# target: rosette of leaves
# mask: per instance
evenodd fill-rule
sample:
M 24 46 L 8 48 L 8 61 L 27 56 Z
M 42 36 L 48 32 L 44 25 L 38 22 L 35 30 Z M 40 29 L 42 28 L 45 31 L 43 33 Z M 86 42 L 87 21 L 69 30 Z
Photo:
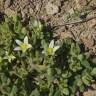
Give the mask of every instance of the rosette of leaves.
M 39 39 L 41 41 L 42 40 L 44 36 L 43 35 L 43 31 L 42 33 L 43 29 L 43 26 L 39 20 L 35 20 L 37 19 L 33 17 L 28 18 L 30 19 L 29 22 L 29 26 L 28 24 L 29 30 L 29 34 L 30 34 L 33 45 L 36 45 L 34 44 L 38 43 Z
M 96 62 L 92 63 L 92 59 L 90 54 L 86 54 L 86 52 L 82 51 L 79 44 L 75 42 L 74 41 L 69 39 L 68 41 L 68 39 L 64 41 L 62 45 L 63 50 L 62 48 L 61 51 L 61 63 L 60 60 L 59 62 L 60 58 L 58 58 L 58 68 L 60 67 L 61 69 L 59 69 L 60 70 L 62 69 L 62 71 L 61 72 L 62 76 L 60 78 L 63 76 L 64 80 L 63 78 L 63 81 L 67 79 L 67 86 L 65 88 L 67 89 L 63 92 L 66 92 L 64 93 L 65 95 L 63 96 L 73 96 L 77 93 L 75 92 L 82 92 L 80 93 L 84 92 L 85 89 L 86 91 L 86 87 L 91 86 L 91 84 L 93 81 L 93 77 L 96 76 L 95 73 Z M 92 72 L 95 75 L 93 76 L 92 77 Z M 61 67 L 59 66 L 61 65 Z M 66 85 L 65 83 L 64 85 Z
M 50 44 L 51 43 L 48 42 L 52 40 L 49 40 L 50 34 L 51 33 L 46 33 L 49 35 L 46 35 L 44 31 L 43 33 L 43 28 L 44 26 L 38 20 L 34 19 L 33 19 L 29 21 L 24 25 L 20 17 L 17 16 L 12 18 L 7 18 L 6 20 L 1 22 L 0 28 L 0 33 L 3 35 L 0 37 L 1 41 L 0 42 L 4 42 L 0 45 L 6 44 L 4 46 L 0 47 L 0 49 L 4 49 L 5 47 L 4 53 L 2 56 L 1 53 L 3 51 L 0 51 L 0 96 L 75 96 L 77 92 L 83 92 L 86 88 L 86 87 L 90 86 L 92 82 L 96 76 L 96 66 L 95 57 L 94 60 L 90 57 L 92 56 L 85 53 L 87 52 L 81 50 L 80 44 L 77 43 L 70 39 L 62 40 L 61 42 L 57 42 L 60 46 L 60 48 L 54 53 L 55 54 L 50 56 L 48 55 L 42 54 L 43 48 L 47 48 L 46 46 Z M 16 51 L 12 50 L 16 47 L 15 40 L 17 39 L 21 41 L 22 41 L 27 34 L 28 38 L 28 43 L 32 45 L 33 48 L 23 53 L 20 51 Z M 4 59 L 6 49 L 8 52 L 7 56 L 11 54 L 15 56 L 15 57 L 14 61 L 13 59 L 9 62 L 7 62 L 9 61 Z M 6 26 L 8 27 L 1 27 L 3 26 L 7 25 Z M 1 31 L 2 28 L 3 31 Z
M 0 50 L 4 49 L 5 50 L 10 50 L 10 48 L 12 48 L 14 41 L 14 39 L 20 36 L 20 38 L 22 38 L 27 34 L 27 30 L 26 27 L 23 26 L 23 24 L 18 16 L 15 16 L 11 18 L 8 18 L 6 15 L 4 19 L 4 20 L 1 21 L 0 26 Z M 1 48 L 2 47 L 4 48 Z

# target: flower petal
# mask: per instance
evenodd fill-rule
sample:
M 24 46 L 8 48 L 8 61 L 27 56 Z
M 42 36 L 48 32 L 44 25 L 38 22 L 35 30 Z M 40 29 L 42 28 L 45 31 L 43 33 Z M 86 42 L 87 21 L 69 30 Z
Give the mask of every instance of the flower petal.
M 52 40 L 49 45 L 49 48 L 53 48 L 54 46 L 54 40 Z
M 15 40 L 18 45 L 21 45 L 23 43 L 19 40 Z
M 61 46 L 56 46 L 53 48 L 53 52 L 56 52 L 60 47 Z
M 28 48 L 32 48 L 32 45 L 30 44 L 28 44 Z
M 14 47 L 14 51 L 17 51 L 22 49 L 20 47 L 16 47 L 15 49 Z
M 24 43 L 28 44 L 28 38 L 27 35 L 24 39 Z

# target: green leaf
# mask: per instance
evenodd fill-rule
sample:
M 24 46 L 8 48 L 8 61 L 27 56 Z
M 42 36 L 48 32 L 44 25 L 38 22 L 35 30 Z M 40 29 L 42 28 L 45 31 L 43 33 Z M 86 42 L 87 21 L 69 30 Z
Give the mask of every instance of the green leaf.
M 80 46 L 79 48 L 79 44 L 76 43 L 76 52 L 78 55 L 81 51 Z
M 83 83 L 88 86 L 90 86 L 92 79 L 92 78 L 89 74 L 85 74 L 82 78 Z
M 92 61 L 92 63 L 96 64 L 96 58 L 93 58 Z
M 35 89 L 35 91 L 34 89 L 30 95 L 31 96 L 40 96 L 40 94 L 38 90 L 39 89 Z
M 92 76 L 96 76 L 96 68 L 93 68 L 92 72 L 91 73 Z
M 87 57 L 85 58 L 88 59 L 90 58 L 90 54 L 91 53 L 87 52 L 83 54 Z
M 67 88 L 63 88 L 63 94 L 68 95 L 69 95 L 69 89 Z
M 60 90 L 57 90 L 54 95 L 55 96 L 61 96 L 61 94 Z
M 77 76 L 75 76 L 76 81 L 77 85 L 76 83 L 77 86 L 81 86 L 83 82 L 82 83 L 81 76 L 79 75 Z
M 53 84 L 50 88 L 50 91 L 49 96 L 53 96 L 54 91 L 54 87 Z
M 50 86 L 54 78 L 53 74 L 52 76 L 53 73 L 51 72 L 53 71 L 52 68 L 48 68 L 47 71 L 47 75 L 48 85 Z
M 83 54 L 79 54 L 78 57 L 78 58 L 81 62 L 84 58 L 84 55 Z
M 63 79 L 64 78 L 68 78 L 72 76 L 72 73 L 68 71 L 64 71 L 62 74 Z
M 86 87 L 82 84 L 79 88 L 80 92 L 84 92 L 85 88 Z
M 87 61 L 89 60 L 84 59 L 86 60 L 81 61 L 81 63 L 85 68 L 90 69 L 91 67 L 89 62 Z
M 0 57 L 0 63 L 4 60 L 2 59 L 4 58 Z
M 71 45 L 71 50 L 70 51 L 72 56 L 75 56 L 79 54 L 81 50 L 80 49 L 79 45 L 76 43 L 77 44 L 73 43 Z
M 18 96 L 16 95 L 17 91 L 17 88 L 14 84 L 11 91 L 11 92 L 9 96 Z
M 13 21 L 16 22 L 18 21 L 18 16 L 16 15 L 17 16 L 13 16 Z
M 69 65 L 71 66 L 69 66 L 72 71 L 75 72 L 82 69 L 82 67 L 80 63 L 81 62 L 74 62 Z
M 77 84 L 75 80 L 73 85 L 70 86 L 69 87 L 71 91 L 71 93 L 75 94 L 76 93 L 77 85 L 76 85 Z M 75 83 L 76 83 L 76 84 Z
M 26 29 L 24 26 L 21 31 L 22 34 L 26 35 L 27 30 Z

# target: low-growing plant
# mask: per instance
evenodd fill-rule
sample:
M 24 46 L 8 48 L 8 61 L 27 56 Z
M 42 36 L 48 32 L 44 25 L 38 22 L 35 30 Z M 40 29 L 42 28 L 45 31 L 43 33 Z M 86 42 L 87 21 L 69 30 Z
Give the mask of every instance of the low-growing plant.
M 30 17 L 28 23 L 24 24 L 18 16 L 14 16 L 13 18 L 4 17 L 6 18 L 0 23 L 0 96 L 75 96 L 77 92 L 81 92 L 82 93 L 93 82 L 96 75 L 96 62 L 92 62 L 94 61 L 91 55 L 82 50 L 80 45 L 74 41 L 70 39 L 62 40 L 56 40 L 56 38 L 51 38 L 50 32 L 46 32 L 42 29 L 47 26 L 42 25 L 40 21 Z

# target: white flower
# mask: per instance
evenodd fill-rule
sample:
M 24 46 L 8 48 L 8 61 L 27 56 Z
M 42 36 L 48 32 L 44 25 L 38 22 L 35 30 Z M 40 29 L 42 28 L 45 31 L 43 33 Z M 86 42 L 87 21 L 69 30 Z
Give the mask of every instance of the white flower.
M 6 59 L 11 63 L 11 61 L 15 59 L 16 58 L 13 54 L 9 54 L 6 50 L 6 56 L 3 58 Z
M 54 40 L 52 40 L 49 45 L 48 48 L 47 48 L 43 51 L 41 52 L 46 54 L 47 53 L 49 55 L 54 55 L 56 51 L 61 47 L 59 46 L 55 46 L 54 44 Z
M 27 49 L 32 48 L 32 45 L 28 43 L 28 37 L 27 36 L 25 37 L 23 42 L 19 40 L 16 40 L 16 43 L 20 46 L 18 46 L 15 48 L 13 49 L 16 51 L 21 50 L 22 52 L 26 52 Z

